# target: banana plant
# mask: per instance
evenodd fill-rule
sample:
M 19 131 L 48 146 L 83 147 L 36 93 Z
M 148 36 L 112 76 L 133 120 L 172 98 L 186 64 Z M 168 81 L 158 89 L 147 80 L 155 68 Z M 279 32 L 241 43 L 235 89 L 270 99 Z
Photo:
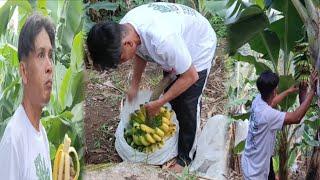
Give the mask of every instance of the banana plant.
M 212 15 L 217 15 L 221 17 L 225 17 L 226 15 L 226 8 L 227 0 L 176 0 L 175 3 L 183 4 L 195 9 L 201 14 L 206 17 L 208 17 Z
M 229 51 L 232 56 L 239 61 L 248 62 L 254 66 L 258 75 L 266 69 L 270 69 L 280 75 L 279 91 L 282 91 L 295 83 L 293 69 L 294 53 L 297 42 L 305 37 L 305 29 L 314 28 L 313 30 L 307 30 L 307 38 L 311 47 L 310 51 L 318 50 L 310 54 L 317 54 L 315 63 L 319 58 L 319 44 L 313 45 L 311 43 L 318 42 L 315 37 L 320 35 L 315 33 L 319 33 L 319 22 L 314 20 L 319 17 L 319 13 L 315 11 L 315 6 L 311 6 L 309 1 L 301 4 L 299 0 L 295 1 L 286 0 L 270 1 L 252 0 L 247 3 L 245 3 L 240 0 L 230 0 L 227 5 L 229 7 L 236 3 L 235 8 L 231 15 L 236 15 L 236 19 L 228 25 Z M 288 150 L 296 147 L 292 141 L 297 128 L 294 129 L 292 126 L 285 126 L 277 136 L 277 153 L 279 156 L 279 173 L 280 179 L 288 179 L 289 158 L 294 151 Z M 283 111 L 286 111 L 296 103 L 296 94 L 286 98 L 279 108 Z M 261 56 L 242 55 L 237 49 L 248 43 L 251 49 L 261 54 Z M 312 16 L 312 20 L 305 17 L 308 13 Z M 314 4 L 315 0 L 312 5 L 317 5 L 320 3 Z M 306 18 L 300 18 L 301 16 Z
M 320 65 L 320 0 L 304 0 L 303 3 L 298 0 L 291 0 L 294 6 L 299 14 L 301 19 L 303 22 L 308 39 L 309 50 L 310 58 L 315 68 L 319 73 Z M 319 179 L 320 177 L 320 169 L 318 159 L 320 155 L 320 147 L 315 145 L 307 175 L 307 180 L 312 178 Z M 319 142 L 320 132 L 320 128 L 318 128 L 315 137 L 316 142 Z M 305 96 L 305 94 L 302 95 Z

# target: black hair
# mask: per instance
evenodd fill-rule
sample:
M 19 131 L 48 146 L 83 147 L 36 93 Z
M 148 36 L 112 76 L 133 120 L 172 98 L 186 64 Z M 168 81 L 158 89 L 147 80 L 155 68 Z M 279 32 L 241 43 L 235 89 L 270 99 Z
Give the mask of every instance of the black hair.
M 256 83 L 258 89 L 261 95 L 262 99 L 266 101 L 270 96 L 274 90 L 275 90 L 278 85 L 279 81 L 279 76 L 275 73 L 272 72 L 268 70 L 268 71 L 263 72 L 259 77 Z
M 55 27 L 53 23 L 47 18 L 37 13 L 35 13 L 32 15 L 27 19 L 20 32 L 18 44 L 18 55 L 19 63 L 23 58 L 28 57 L 28 56 L 30 52 L 35 50 L 35 46 L 34 42 L 36 37 L 41 31 L 44 28 L 48 35 L 50 40 L 51 45 L 54 49 L 55 45 Z
M 100 22 L 94 25 L 89 32 L 87 38 L 87 46 L 94 65 L 99 65 L 102 70 L 108 68 L 116 68 L 120 61 L 121 53 L 121 41 L 122 33 L 123 29 L 120 24 L 110 21 Z

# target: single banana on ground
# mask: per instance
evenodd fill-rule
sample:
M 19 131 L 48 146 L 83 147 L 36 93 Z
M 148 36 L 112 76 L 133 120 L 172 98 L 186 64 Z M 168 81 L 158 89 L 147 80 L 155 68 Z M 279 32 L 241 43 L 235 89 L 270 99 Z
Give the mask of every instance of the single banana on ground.
M 71 180 L 69 179 L 77 180 L 79 176 L 80 169 L 80 165 L 78 156 L 76 150 L 72 147 L 70 146 L 71 142 L 71 140 L 66 133 L 64 140 L 64 143 L 59 145 L 59 147 L 56 153 L 54 162 L 53 171 L 53 180 Z M 73 168 L 71 169 L 73 165 L 72 159 L 70 154 L 71 154 L 73 153 L 76 159 L 75 159 L 77 166 L 77 170 L 75 174 L 69 172 L 74 172 Z M 73 177 L 73 178 L 70 177 L 74 176 Z

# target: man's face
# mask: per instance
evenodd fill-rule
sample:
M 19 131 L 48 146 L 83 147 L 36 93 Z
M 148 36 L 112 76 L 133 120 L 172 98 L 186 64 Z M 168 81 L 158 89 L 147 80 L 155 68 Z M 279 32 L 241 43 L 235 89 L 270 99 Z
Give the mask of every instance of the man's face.
M 46 105 L 49 101 L 52 88 L 53 67 L 53 63 L 52 59 L 53 53 L 52 46 L 48 35 L 44 28 L 42 29 L 35 39 L 34 44 L 34 50 L 29 53 L 28 57 L 21 61 L 20 66 L 20 72 L 22 76 L 24 87 L 24 91 L 32 103 L 36 105 L 40 105 L 42 107 Z

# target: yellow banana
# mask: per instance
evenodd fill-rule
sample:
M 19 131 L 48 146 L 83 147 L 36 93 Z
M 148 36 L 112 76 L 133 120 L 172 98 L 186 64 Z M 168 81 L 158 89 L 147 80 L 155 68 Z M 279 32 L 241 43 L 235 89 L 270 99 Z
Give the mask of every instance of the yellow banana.
M 176 129 L 176 127 L 170 127 L 170 132 L 175 133 Z
M 70 166 L 72 166 L 72 160 L 70 155 L 68 154 L 74 154 L 75 158 L 76 158 L 77 168 L 76 174 L 73 179 L 73 180 L 77 180 L 79 176 L 80 169 L 80 165 L 78 156 L 76 150 L 72 147 L 70 147 L 71 141 L 71 140 L 66 133 L 64 140 L 64 143 L 60 145 L 56 153 L 54 162 L 53 173 L 53 180 L 69 180 L 70 178 Z
M 137 145 L 142 145 L 138 136 L 134 135 L 131 137 L 133 138 L 133 142 Z
M 139 117 L 141 116 L 139 116 L 135 113 L 131 113 L 130 117 L 130 121 L 131 120 L 133 124 L 136 123 L 140 124 L 145 122 L 144 121 L 144 120 Z
M 156 142 L 152 137 L 151 135 L 147 133 L 146 135 L 145 133 L 145 138 L 149 143 L 154 144 Z
M 161 141 L 162 140 L 160 136 L 156 134 L 152 134 L 153 139 L 155 139 L 157 141 Z
M 125 136 L 126 140 L 130 145 L 130 140 L 133 148 L 137 149 L 139 151 L 147 153 L 151 153 L 164 146 L 164 141 L 169 137 L 175 134 L 176 130 L 176 125 L 172 121 L 172 116 L 174 115 L 174 111 L 167 108 L 169 107 L 164 106 L 160 108 L 160 114 L 151 122 L 152 126 L 147 125 L 145 121 L 147 116 L 147 113 L 144 105 L 141 103 L 140 108 L 131 113 L 130 122 L 131 123 L 129 127 L 132 131 L 129 130 L 125 131 Z M 58 164 L 63 162 L 57 161 Z M 54 170 L 57 171 L 59 170 Z
M 60 166 L 59 167 L 61 159 L 61 157 L 60 159 L 62 152 L 63 154 L 63 144 L 60 144 L 58 149 L 57 149 L 54 162 L 53 173 L 53 180 L 57 180 L 58 177 L 57 177 L 59 168 Z
M 171 120 L 175 112 L 172 110 L 170 110 L 170 116 L 169 120 Z
M 144 136 L 139 136 L 139 139 L 142 145 L 147 146 L 151 145 L 150 144 L 145 138 Z
M 163 107 L 160 108 L 160 113 L 163 113 L 163 115 L 166 111 L 167 110 Z
M 170 124 L 170 120 L 167 118 L 166 117 L 162 117 L 162 123 L 166 123 L 168 126 Z
M 167 133 L 169 130 L 169 126 L 167 124 L 163 123 L 162 124 L 160 127 L 160 129 L 164 131 L 164 133 Z
M 146 110 L 144 105 L 142 104 L 140 104 L 140 110 L 144 117 L 146 117 L 147 113 L 146 115 Z
M 140 110 L 136 110 L 135 112 L 140 119 L 144 122 L 145 122 L 146 117 L 145 116 Z
M 148 153 L 152 153 L 152 150 L 150 146 L 147 146 L 143 148 L 143 152 Z
M 168 119 L 168 120 L 171 119 L 171 114 L 169 110 L 166 110 L 164 114 L 164 117 Z
M 145 132 L 148 133 L 152 134 L 155 133 L 155 130 L 148 126 L 144 124 L 140 124 L 140 129 Z
M 159 142 L 158 141 L 157 145 L 160 150 L 164 145 L 164 141 L 163 140 Z
M 157 127 L 155 128 L 155 132 L 158 136 L 163 137 L 164 137 L 165 133 L 160 129 Z
M 155 152 L 158 148 L 159 147 L 155 144 L 151 144 L 153 145 L 149 146 L 151 150 L 151 153 Z

